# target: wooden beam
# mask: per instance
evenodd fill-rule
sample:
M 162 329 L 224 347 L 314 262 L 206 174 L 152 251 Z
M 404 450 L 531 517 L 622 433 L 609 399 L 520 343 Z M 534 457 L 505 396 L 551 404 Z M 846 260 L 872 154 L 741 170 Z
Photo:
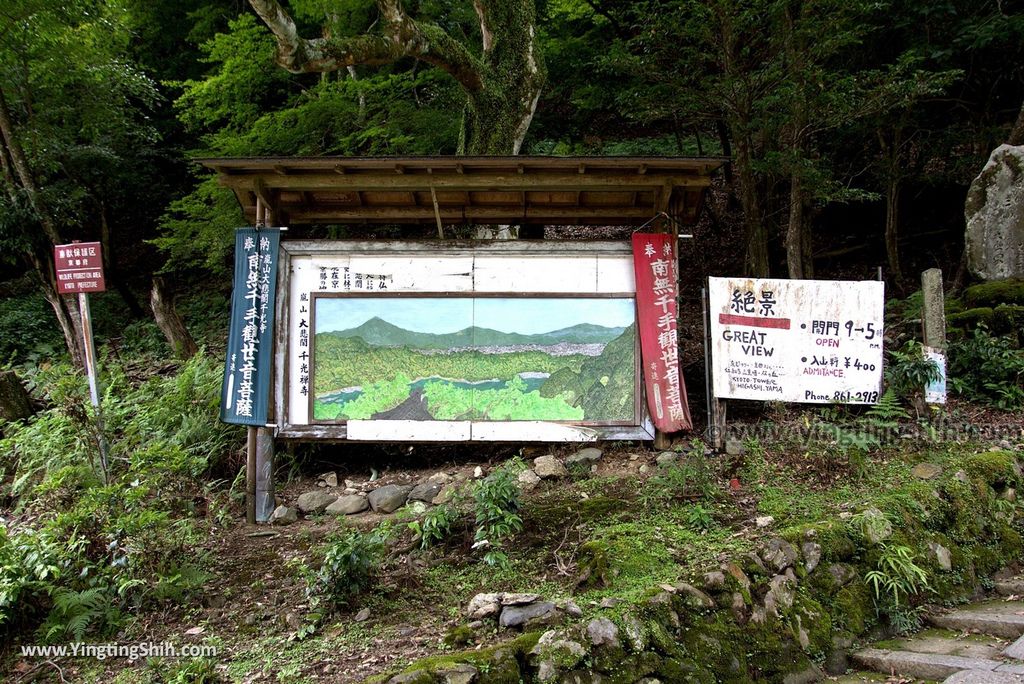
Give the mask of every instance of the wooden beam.
M 256 177 L 252 183 L 252 191 L 260 202 L 266 207 L 277 213 L 277 202 L 273 191 L 269 188 L 261 177 Z M 259 213 L 259 207 L 256 212 Z
M 642 207 L 625 209 L 620 207 L 605 208 L 597 207 L 550 207 L 516 204 L 517 205 L 467 206 L 430 207 L 426 206 L 386 207 L 317 207 L 307 208 L 297 207 L 290 210 L 289 215 L 294 222 L 301 223 L 308 221 L 321 222 L 334 220 L 348 222 L 364 219 L 374 221 L 433 220 L 436 212 L 445 223 L 465 220 L 502 220 L 506 221 L 547 219 L 558 220 L 577 218 L 594 220 L 641 219 L 650 217 L 650 209 Z
M 285 166 L 281 165 L 274 165 L 273 168 L 276 173 L 280 175 L 288 175 L 288 170 Z
M 270 188 L 285 190 L 315 190 L 319 189 L 362 190 L 427 191 L 430 185 L 437 189 L 513 191 L 528 189 L 557 191 L 596 190 L 659 190 L 663 188 L 682 187 L 702 188 L 710 185 L 710 178 L 697 176 L 664 178 L 637 175 L 553 174 L 469 174 L 461 176 L 446 175 L 376 174 L 345 175 L 342 181 L 337 173 L 325 174 L 312 174 L 267 175 L 247 176 L 233 175 L 220 177 L 220 183 L 228 187 L 252 187 L 254 183 L 259 182 Z

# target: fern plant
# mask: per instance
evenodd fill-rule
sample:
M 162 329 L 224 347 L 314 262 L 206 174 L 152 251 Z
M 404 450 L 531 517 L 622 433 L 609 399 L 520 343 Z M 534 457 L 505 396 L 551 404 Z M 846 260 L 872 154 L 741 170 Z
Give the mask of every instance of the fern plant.
M 77 591 L 56 587 L 51 596 L 53 604 L 49 615 L 39 630 L 45 642 L 69 639 L 80 642 L 89 631 L 99 632 L 120 622 L 121 614 L 112 601 L 112 594 L 106 586 L 99 586 Z

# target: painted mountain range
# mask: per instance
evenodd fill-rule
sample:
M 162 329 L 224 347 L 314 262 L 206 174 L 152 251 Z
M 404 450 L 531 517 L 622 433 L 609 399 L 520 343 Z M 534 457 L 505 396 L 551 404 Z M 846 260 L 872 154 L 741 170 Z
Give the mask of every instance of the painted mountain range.
M 618 337 L 625 331 L 626 327 L 608 327 L 586 323 L 538 334 L 509 333 L 482 327 L 472 326 L 451 333 L 439 334 L 411 331 L 392 324 L 378 317 L 373 317 L 357 327 L 345 330 L 318 333 L 317 337 L 358 338 L 373 346 L 409 347 L 415 349 L 448 349 L 474 346 L 481 347 L 527 345 L 550 346 L 562 343 L 583 344 L 605 344 Z

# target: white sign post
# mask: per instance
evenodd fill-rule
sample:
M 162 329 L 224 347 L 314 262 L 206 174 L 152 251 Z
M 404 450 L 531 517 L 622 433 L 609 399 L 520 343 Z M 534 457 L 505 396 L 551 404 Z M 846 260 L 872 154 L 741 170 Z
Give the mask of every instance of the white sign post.
M 736 278 L 709 278 L 710 331 L 712 350 L 712 379 L 715 398 L 812 403 L 849 403 L 872 404 L 878 402 L 882 383 L 883 345 L 884 283 L 877 281 L 825 281 Z

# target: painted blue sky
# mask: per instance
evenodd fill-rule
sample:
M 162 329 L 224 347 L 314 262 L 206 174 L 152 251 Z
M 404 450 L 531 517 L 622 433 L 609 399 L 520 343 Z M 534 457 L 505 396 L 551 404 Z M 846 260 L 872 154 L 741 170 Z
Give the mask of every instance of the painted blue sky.
M 589 323 L 609 327 L 624 327 L 634 322 L 635 308 L 633 299 L 535 298 L 382 298 L 316 298 L 316 333 L 345 330 L 356 327 L 375 316 L 407 330 L 438 334 L 454 332 L 474 325 L 501 331 L 528 334 L 544 333 L 583 323 Z

